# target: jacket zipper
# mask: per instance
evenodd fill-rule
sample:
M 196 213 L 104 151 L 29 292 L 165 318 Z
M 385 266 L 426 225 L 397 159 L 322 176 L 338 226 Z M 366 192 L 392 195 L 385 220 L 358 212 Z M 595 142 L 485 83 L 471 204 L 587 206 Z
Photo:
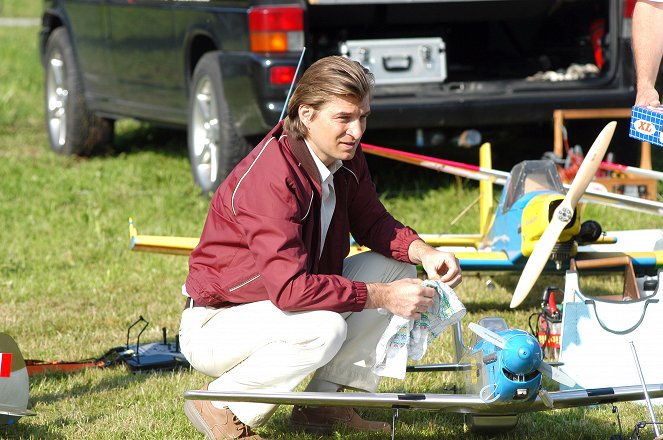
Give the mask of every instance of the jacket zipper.
M 260 277 L 260 274 L 257 275 L 240 284 L 229 289 L 229 292 L 232 292 L 240 288 L 257 279 Z

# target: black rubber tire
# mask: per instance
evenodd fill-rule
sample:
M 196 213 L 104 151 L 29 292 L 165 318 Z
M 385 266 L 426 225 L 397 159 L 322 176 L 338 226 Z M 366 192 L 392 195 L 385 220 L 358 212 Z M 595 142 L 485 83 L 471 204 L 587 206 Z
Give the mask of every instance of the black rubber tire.
M 112 145 L 114 133 L 114 120 L 99 117 L 89 110 L 86 103 L 82 79 L 77 66 L 69 36 L 67 30 L 63 27 L 54 29 L 49 37 L 46 46 L 44 60 L 44 71 L 45 75 L 44 98 L 46 126 L 51 149 L 57 153 L 67 155 L 88 155 L 99 152 L 105 147 Z
M 188 111 L 188 146 L 190 163 L 194 180 L 205 195 L 214 191 L 240 160 L 249 152 L 251 147 L 246 138 L 238 133 L 229 111 L 223 88 L 223 82 L 218 52 L 209 52 L 202 57 L 197 64 L 191 81 Z

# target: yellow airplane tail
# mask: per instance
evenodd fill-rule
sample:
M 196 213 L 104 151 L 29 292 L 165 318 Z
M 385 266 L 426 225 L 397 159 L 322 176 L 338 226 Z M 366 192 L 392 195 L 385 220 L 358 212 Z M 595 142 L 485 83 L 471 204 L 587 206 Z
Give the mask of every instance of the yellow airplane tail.
M 494 217 L 493 182 L 490 180 L 481 180 L 479 184 L 480 196 L 480 203 L 479 207 L 480 213 L 480 234 L 483 238 L 491 226 Z M 479 160 L 481 169 L 492 169 L 492 162 L 491 147 L 490 143 L 486 142 L 480 148 L 479 152 L 480 156 Z

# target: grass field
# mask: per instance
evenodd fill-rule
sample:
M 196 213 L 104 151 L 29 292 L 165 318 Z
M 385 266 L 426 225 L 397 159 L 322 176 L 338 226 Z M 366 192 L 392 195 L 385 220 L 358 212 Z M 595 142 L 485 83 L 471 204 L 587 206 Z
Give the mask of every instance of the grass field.
M 43 2 L 40 0 L 0 0 L 0 17 L 16 17 L 35 18 L 40 16 Z
M 176 333 L 183 302 L 178 290 L 187 273 L 186 257 L 130 253 L 127 220 L 131 215 L 144 234 L 198 236 L 209 204 L 192 185 L 183 133 L 155 129 L 131 121 L 118 125 L 116 151 L 103 157 L 77 158 L 56 156 L 48 149 L 43 121 L 42 76 L 37 53 L 37 27 L 0 29 L 0 244 L 0 330 L 14 336 L 27 359 L 72 361 L 98 357 L 113 347 L 125 344 L 127 327 L 141 315 L 150 322 L 142 341 L 160 340 L 162 326 L 167 328 L 171 337 Z M 178 439 L 201 438 L 182 412 L 182 391 L 201 387 L 209 379 L 193 371 L 135 375 L 121 366 L 73 373 L 36 376 L 31 379 L 31 407 L 38 416 L 23 419 L 16 427 L 0 427 L 0 438 L 53 439 Z M 478 194 L 472 183 L 455 184 L 453 180 L 425 170 L 410 171 L 394 166 L 394 173 L 381 172 L 379 187 L 385 204 L 402 220 L 423 232 L 461 233 L 478 231 L 477 212 L 472 210 L 453 226 L 449 224 Z M 605 439 L 616 431 L 614 415 L 607 406 L 525 415 L 516 429 L 498 438 Z M 465 323 L 494 315 L 503 316 L 510 325 L 526 329 L 528 316 L 537 310 L 539 293 L 533 293 L 523 308 L 508 310 L 508 300 L 517 280 L 515 276 L 493 276 L 493 290 L 487 287 L 488 276 L 468 275 L 457 290 L 469 310 Z M 402 411 L 398 426 L 398 439 L 478 438 L 465 430 L 462 415 Z M 453 386 L 457 379 L 449 373 L 413 374 L 404 381 L 384 380 L 382 391 L 440 392 Z M 592 206 L 587 211 L 608 229 L 660 227 L 662 219 Z M 259 433 L 274 439 L 316 439 L 287 429 L 288 407 L 283 407 Z M 445 334 L 430 347 L 426 363 L 451 361 L 450 338 Z M 648 420 L 643 405 L 620 404 L 623 426 L 630 431 L 637 420 Z M 562 284 L 561 277 L 545 276 L 533 290 L 540 293 L 545 285 Z M 379 437 L 338 432 L 333 438 L 371 439 Z M 389 411 L 371 411 L 370 416 L 390 419 Z M 389 167 L 388 162 L 373 162 L 374 166 Z M 5 10 L 18 2 L 4 1 Z

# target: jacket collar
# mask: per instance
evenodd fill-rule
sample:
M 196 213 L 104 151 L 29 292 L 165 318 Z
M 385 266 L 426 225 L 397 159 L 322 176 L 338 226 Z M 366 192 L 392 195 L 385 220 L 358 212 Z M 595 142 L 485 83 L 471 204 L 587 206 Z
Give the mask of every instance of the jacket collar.
M 321 185 L 320 174 L 308 148 L 303 140 L 301 140 L 289 135 L 287 139 L 293 154 L 304 170 L 313 180 L 319 188 Z

